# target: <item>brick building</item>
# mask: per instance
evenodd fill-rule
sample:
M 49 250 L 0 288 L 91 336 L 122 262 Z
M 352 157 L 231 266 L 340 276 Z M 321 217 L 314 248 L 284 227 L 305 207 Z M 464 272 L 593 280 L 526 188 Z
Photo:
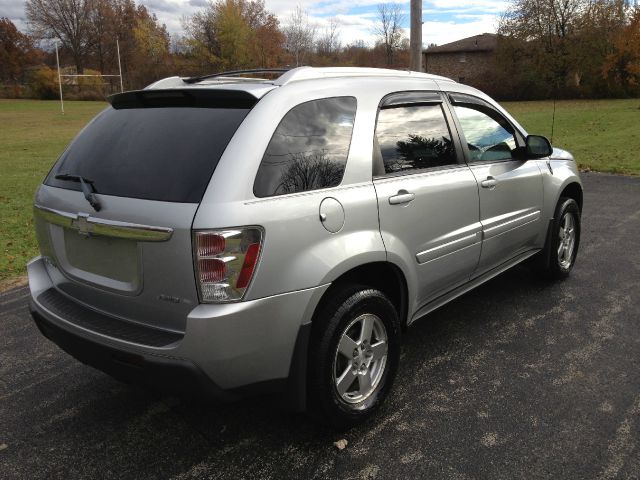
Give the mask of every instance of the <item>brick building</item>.
M 484 33 L 439 46 L 428 48 L 423 51 L 423 63 L 426 72 L 447 77 L 459 82 L 483 89 L 487 87 L 488 74 L 495 65 L 498 34 Z

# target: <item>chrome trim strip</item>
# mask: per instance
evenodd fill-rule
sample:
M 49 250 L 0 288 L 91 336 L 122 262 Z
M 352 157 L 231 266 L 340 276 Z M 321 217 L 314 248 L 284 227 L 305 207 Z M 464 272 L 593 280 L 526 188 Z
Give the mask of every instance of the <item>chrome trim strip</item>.
M 540 210 L 531 211 L 527 209 L 523 215 L 523 211 L 515 212 L 507 215 L 494 218 L 485 223 L 483 231 L 483 239 L 485 240 L 499 235 L 508 231 L 532 222 L 539 220 L 541 216 Z
M 426 243 L 423 247 L 429 247 L 424 250 L 416 254 L 416 259 L 419 264 L 428 262 L 445 255 L 456 252 L 481 241 L 481 232 L 482 226 L 480 222 L 476 222 L 432 240 Z
M 475 232 L 475 233 L 462 237 L 434 247 L 419 253 L 416 255 L 416 259 L 420 264 L 425 263 L 440 257 L 462 249 L 477 243 L 480 241 L 480 232 Z
M 172 228 L 145 225 L 98 218 L 82 213 L 74 214 L 37 205 L 34 205 L 34 214 L 49 223 L 70 229 L 77 230 L 80 235 L 96 235 L 126 239 L 131 240 L 153 242 L 160 242 L 169 240 L 174 232 Z

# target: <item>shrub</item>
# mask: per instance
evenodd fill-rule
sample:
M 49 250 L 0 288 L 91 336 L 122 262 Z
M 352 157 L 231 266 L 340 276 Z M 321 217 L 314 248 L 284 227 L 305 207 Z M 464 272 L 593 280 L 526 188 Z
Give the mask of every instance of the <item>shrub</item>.
M 57 75 L 55 71 L 45 66 L 31 71 L 29 81 L 29 97 L 40 99 L 54 99 L 58 97 L 58 88 Z
M 0 98 L 11 98 L 9 99 L 18 98 L 22 98 L 24 95 L 24 86 L 17 84 L 0 84 Z

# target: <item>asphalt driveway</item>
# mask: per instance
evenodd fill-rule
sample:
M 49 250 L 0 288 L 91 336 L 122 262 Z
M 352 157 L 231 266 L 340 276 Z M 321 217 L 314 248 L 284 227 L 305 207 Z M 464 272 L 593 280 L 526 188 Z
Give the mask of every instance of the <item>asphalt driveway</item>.
M 339 436 L 298 415 L 263 406 L 259 399 L 231 405 L 207 405 L 159 396 L 120 383 L 99 372 L 76 362 L 39 334 L 28 315 L 26 287 L 0 294 L 0 479 L 115 478 L 235 479 L 290 478 L 454 478 L 572 478 L 640 479 L 640 179 L 587 173 L 582 242 L 577 264 L 570 279 L 551 285 L 536 280 L 524 266 L 513 269 L 425 318 L 406 334 L 399 374 L 394 391 L 380 414 L 372 421 Z M 349 444 L 343 451 L 336 448 L 332 442 L 345 437 Z

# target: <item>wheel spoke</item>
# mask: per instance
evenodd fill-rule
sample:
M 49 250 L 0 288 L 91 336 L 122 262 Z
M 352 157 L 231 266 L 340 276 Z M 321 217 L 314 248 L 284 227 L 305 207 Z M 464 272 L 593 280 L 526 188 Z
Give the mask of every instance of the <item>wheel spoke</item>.
M 340 377 L 336 383 L 337 389 L 340 395 L 342 396 L 346 393 L 353 383 L 357 375 L 352 370 L 351 366 L 348 366 Z
M 365 316 L 362 321 L 362 325 L 361 334 L 359 340 L 361 344 L 365 340 L 370 343 L 372 335 L 374 321 L 372 317 L 368 316 Z
M 357 343 L 346 334 L 342 336 L 342 337 L 339 343 L 339 352 L 346 357 L 351 360 L 353 356 L 353 351 L 357 349 Z
M 382 341 L 382 342 L 375 343 L 377 344 L 371 346 L 372 350 L 372 361 L 380 360 L 382 358 L 387 354 L 388 346 L 386 342 Z
M 364 374 L 358 375 L 359 386 L 360 394 L 366 395 L 369 391 L 371 387 L 371 374 L 369 370 L 367 370 Z
M 564 248 L 564 244 L 561 243 L 558 248 L 557 252 L 559 260 L 562 260 L 562 257 Z

